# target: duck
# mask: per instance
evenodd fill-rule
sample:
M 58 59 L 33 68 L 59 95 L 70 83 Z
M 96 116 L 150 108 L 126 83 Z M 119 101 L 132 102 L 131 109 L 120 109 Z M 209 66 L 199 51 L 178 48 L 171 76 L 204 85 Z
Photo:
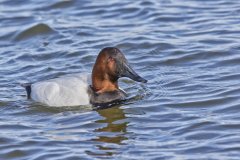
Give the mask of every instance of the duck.
M 45 105 L 50 106 L 56 106 L 58 107 L 65 106 L 96 105 L 110 104 L 115 102 L 119 102 L 125 100 L 127 96 L 126 92 L 119 87 L 118 82 L 119 78 L 123 77 L 127 77 L 137 82 L 147 83 L 147 80 L 143 78 L 135 72 L 128 62 L 123 53 L 118 48 L 114 47 L 106 47 L 101 50 L 98 55 L 92 70 L 91 79 L 90 83 L 87 78 L 81 74 L 75 74 L 65 75 L 65 76 L 33 83 L 26 83 L 21 85 L 25 88 L 27 94 L 27 98 Z

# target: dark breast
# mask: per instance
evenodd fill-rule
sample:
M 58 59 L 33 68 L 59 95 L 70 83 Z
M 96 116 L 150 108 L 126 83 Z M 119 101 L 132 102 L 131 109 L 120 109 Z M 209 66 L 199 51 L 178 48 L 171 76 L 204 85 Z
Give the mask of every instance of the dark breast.
M 88 92 L 90 99 L 90 103 L 94 105 L 99 105 L 99 104 L 103 105 L 104 104 L 108 104 L 112 102 L 115 102 L 125 100 L 126 96 L 127 96 L 125 92 L 119 89 L 115 91 L 107 92 L 99 94 L 95 93 L 91 87 L 90 85 L 88 88 Z

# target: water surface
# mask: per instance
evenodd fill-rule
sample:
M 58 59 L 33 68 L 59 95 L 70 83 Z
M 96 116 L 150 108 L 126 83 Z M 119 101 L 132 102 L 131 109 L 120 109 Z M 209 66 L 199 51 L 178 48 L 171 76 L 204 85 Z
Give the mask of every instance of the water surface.
M 33 160 L 49 159 L 54 160 L 65 159 L 175 159 L 240 159 L 240 107 L 240 64 L 240 1 L 219 0 L 215 1 L 174 0 L 124 1 L 114 0 L 109 2 L 65 0 L 55 0 L 51 1 L 43 0 L 34 1 L 30 0 L 0 0 L 0 7 L 0 108 L 1 112 L 0 121 L 0 159 Z M 138 83 L 128 79 L 120 79 L 120 85 L 133 99 L 128 103 L 114 106 L 110 108 L 101 110 L 92 110 L 92 106 L 63 107 L 57 108 L 44 106 L 26 99 L 25 90 L 18 85 L 23 82 L 33 82 L 57 77 L 71 73 L 85 72 L 90 73 L 97 54 L 103 48 L 109 46 L 116 46 L 122 50 L 133 67 L 140 75 L 149 80 L 147 84 Z

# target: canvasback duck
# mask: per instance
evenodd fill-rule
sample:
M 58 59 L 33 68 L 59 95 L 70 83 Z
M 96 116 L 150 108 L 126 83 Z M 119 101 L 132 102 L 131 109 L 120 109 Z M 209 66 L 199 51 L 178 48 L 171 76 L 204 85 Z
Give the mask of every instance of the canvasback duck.
M 46 105 L 51 106 L 70 106 L 87 105 L 91 104 L 94 105 L 107 104 L 118 101 L 124 100 L 127 96 L 125 92 L 119 88 L 118 83 L 118 79 L 122 77 L 126 77 L 130 78 L 135 81 L 140 82 L 146 83 L 148 81 L 141 77 L 132 69 L 127 60 L 123 54 L 118 48 L 112 47 L 108 47 L 101 50 L 97 58 L 93 68 L 91 78 L 92 83 L 90 86 L 88 83 L 87 78 L 82 75 L 76 74 L 69 75 L 49 80 L 38 82 L 31 84 L 24 84 L 25 90 L 26 88 L 28 98 Z

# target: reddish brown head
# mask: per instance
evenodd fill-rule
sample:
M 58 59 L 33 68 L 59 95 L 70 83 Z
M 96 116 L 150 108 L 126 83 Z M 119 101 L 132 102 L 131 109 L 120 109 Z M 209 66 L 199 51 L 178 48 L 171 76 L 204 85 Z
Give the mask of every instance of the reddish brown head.
M 117 48 L 113 47 L 109 47 L 102 49 L 97 58 L 94 66 L 92 72 L 92 86 L 95 92 L 101 93 L 106 92 L 113 91 L 118 89 L 118 79 L 121 77 L 128 77 L 136 81 L 145 83 L 148 81 L 141 77 L 131 68 L 122 52 Z

